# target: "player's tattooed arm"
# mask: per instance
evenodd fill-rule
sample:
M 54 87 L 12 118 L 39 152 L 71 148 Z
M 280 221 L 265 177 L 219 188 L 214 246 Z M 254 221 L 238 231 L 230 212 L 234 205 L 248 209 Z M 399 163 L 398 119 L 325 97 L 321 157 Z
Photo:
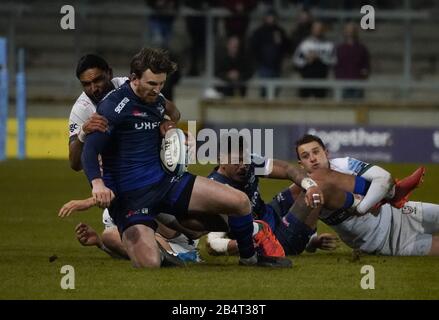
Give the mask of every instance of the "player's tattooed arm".
M 288 179 L 292 181 L 296 184 L 300 186 L 303 179 L 308 177 L 306 171 L 296 166 L 294 166 L 285 161 L 273 159 L 273 164 L 271 173 L 267 176 L 270 178 L 279 179 Z
M 74 171 L 78 171 L 82 170 L 81 157 L 83 147 L 83 143 L 79 140 L 77 136 L 73 136 L 70 138 L 69 147 L 69 158 L 70 166 Z
M 282 179 L 288 179 L 292 181 L 299 186 L 300 186 L 306 191 L 305 200 L 307 205 L 311 207 L 316 207 L 324 204 L 324 198 L 323 193 L 317 183 L 309 177 L 306 171 L 296 166 L 294 166 L 285 161 L 273 159 L 273 167 L 271 172 L 268 176 L 269 178 Z

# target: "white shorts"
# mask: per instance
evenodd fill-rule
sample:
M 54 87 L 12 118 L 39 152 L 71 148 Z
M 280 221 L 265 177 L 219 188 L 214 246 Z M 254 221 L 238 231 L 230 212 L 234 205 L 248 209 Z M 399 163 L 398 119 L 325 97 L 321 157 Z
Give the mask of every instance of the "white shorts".
M 432 233 L 438 232 L 439 228 L 439 206 L 433 204 L 418 202 L 413 202 L 409 201 L 402 209 L 398 209 L 388 206 L 383 206 L 382 210 L 391 210 L 391 222 L 390 233 L 384 245 L 377 253 L 382 255 L 403 256 L 419 256 L 428 255 L 431 249 L 432 243 Z
M 184 234 L 180 234 L 180 235 L 174 238 L 170 239 L 167 240 L 169 244 L 173 251 L 177 254 L 181 253 L 185 253 L 196 250 L 199 242 L 199 240 L 191 240 L 187 238 Z
M 103 211 L 103 218 L 102 216 L 103 221 L 102 221 L 104 225 L 105 229 L 116 227 L 115 223 L 114 222 L 109 214 L 108 208 Z

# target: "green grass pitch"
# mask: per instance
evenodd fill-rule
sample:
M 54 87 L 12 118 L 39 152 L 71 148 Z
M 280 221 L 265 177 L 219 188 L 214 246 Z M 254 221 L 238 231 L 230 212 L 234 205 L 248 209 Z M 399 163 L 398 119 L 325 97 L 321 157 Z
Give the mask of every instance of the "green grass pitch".
M 9 160 L 0 163 L 0 228 L 1 232 L 0 253 L 0 299 L 288 299 L 439 299 L 439 257 L 391 257 L 363 256 L 354 260 L 351 249 L 343 245 L 332 253 L 321 252 L 292 257 L 294 268 L 286 270 L 274 270 L 252 267 L 238 267 L 236 257 L 209 257 L 205 250 L 205 241 L 201 241 L 201 252 L 205 263 L 177 269 L 137 270 L 132 268 L 128 261 L 114 260 L 96 248 L 81 247 L 74 236 L 73 228 L 80 220 L 102 231 L 101 212 L 98 208 L 62 220 L 57 217 L 58 210 L 65 201 L 88 197 L 90 193 L 85 176 L 70 169 L 67 161 L 33 160 L 22 161 Z M 415 192 L 412 199 L 438 203 L 439 166 L 430 164 L 423 187 Z M 363 275 L 359 272 L 363 265 L 372 265 L 375 270 L 375 290 L 364 290 L 359 286 Z M 60 272 L 62 265 L 72 265 L 75 271 L 75 290 L 63 290 L 59 285 L 63 276 Z M 287 186 L 289 182 L 264 179 L 261 186 L 264 198 L 268 200 L 276 193 Z M 397 177 L 410 173 L 417 165 L 387 165 L 383 165 Z M 198 166 L 191 169 L 194 173 L 206 175 L 211 167 Z M 49 263 L 49 257 L 55 255 L 59 258 Z M 322 224 L 320 230 L 330 231 Z

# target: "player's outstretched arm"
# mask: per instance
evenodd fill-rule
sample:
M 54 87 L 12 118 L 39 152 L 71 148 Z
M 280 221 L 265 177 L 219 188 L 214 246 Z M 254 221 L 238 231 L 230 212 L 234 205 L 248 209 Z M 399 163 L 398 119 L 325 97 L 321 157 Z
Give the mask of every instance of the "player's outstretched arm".
M 102 241 L 101 239 L 95 230 L 86 224 L 85 224 L 81 222 L 75 227 L 75 234 L 78 241 L 84 246 L 97 246 L 99 249 L 102 245 Z
M 119 234 L 116 227 L 104 230 L 101 238 L 98 234 L 93 228 L 86 224 L 81 222 L 75 228 L 75 234 L 77 239 L 81 245 L 86 246 L 95 246 L 109 255 L 113 258 L 122 259 L 120 258 L 126 259 L 126 252 L 121 242 Z M 107 241 L 108 246 L 104 243 Z M 111 242 L 108 244 L 109 240 Z
M 64 218 L 69 216 L 73 213 L 79 211 L 83 211 L 87 210 L 95 205 L 96 203 L 93 197 L 88 198 L 80 200 L 72 200 L 64 204 L 59 211 L 58 215 L 60 218 Z
M 365 214 L 374 206 L 387 196 L 389 192 L 393 187 L 394 181 L 390 173 L 382 168 L 378 166 L 374 165 L 369 167 L 365 172 L 361 174 L 362 177 L 371 182 L 370 186 L 366 194 L 355 210 L 360 214 Z
M 79 140 L 77 136 L 74 137 L 73 136 L 69 143 L 69 158 L 70 166 L 74 171 L 78 171 L 82 170 L 81 157 L 83 147 L 83 143 Z
M 324 196 L 322 191 L 315 181 L 310 178 L 306 172 L 306 171 L 296 166 L 294 166 L 285 161 L 274 159 L 271 173 L 266 177 L 277 179 L 288 179 L 292 181 L 299 186 L 306 190 L 306 194 L 305 199 L 307 205 L 311 207 L 316 207 L 324 204 Z
M 312 236 L 306 248 L 307 253 L 308 252 L 314 252 L 318 249 L 327 251 L 331 251 L 335 250 L 339 246 L 340 242 L 339 238 L 334 234 L 328 233 L 324 233 L 320 234 L 316 234 Z

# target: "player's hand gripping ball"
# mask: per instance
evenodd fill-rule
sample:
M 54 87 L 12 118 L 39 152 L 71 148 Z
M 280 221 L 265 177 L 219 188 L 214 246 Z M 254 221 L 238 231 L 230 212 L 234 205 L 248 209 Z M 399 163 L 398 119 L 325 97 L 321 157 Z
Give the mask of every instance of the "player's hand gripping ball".
M 166 134 L 162 141 L 160 155 L 162 166 L 166 172 L 172 175 L 181 175 L 187 171 L 188 159 L 188 150 L 186 142 L 186 137 L 184 133 L 181 129 L 173 128 L 166 131 Z

